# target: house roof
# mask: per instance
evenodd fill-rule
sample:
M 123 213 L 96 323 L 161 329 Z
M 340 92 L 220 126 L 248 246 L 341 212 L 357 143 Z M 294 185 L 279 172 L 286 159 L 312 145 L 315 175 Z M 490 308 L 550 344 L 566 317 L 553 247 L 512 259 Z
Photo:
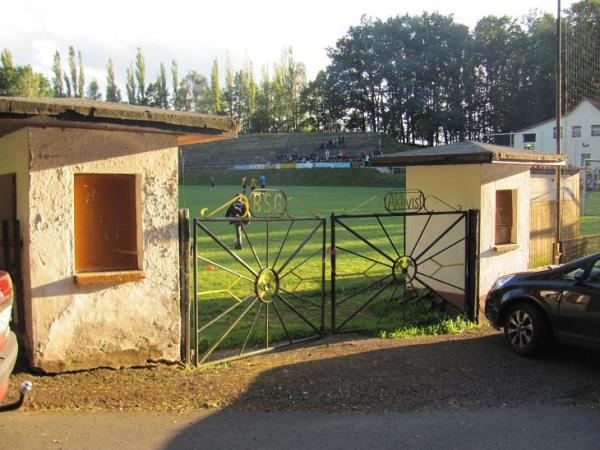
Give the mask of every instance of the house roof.
M 141 131 L 176 135 L 179 145 L 193 143 L 235 138 L 239 129 L 239 123 L 229 117 L 215 116 L 119 103 L 96 101 L 80 98 L 46 98 L 0 97 L 0 137 L 24 127 L 49 126 L 68 128 L 85 128 L 130 131 Z
M 557 121 L 555 117 L 548 119 L 533 124 L 515 131 L 514 133 L 520 133 L 537 127 L 544 124 Z M 583 98 L 571 111 L 571 112 L 575 110 L 581 103 L 587 101 L 593 106 L 600 111 L 600 100 L 596 99 L 588 98 Z M 569 115 L 564 113 L 560 119 L 563 119 Z
M 514 163 L 534 165 L 565 165 L 566 155 L 559 155 L 517 150 L 507 147 L 471 141 L 466 141 L 440 146 L 423 149 L 406 151 L 389 154 L 379 157 L 373 157 L 372 166 L 413 166 L 436 165 L 481 164 L 492 163 Z

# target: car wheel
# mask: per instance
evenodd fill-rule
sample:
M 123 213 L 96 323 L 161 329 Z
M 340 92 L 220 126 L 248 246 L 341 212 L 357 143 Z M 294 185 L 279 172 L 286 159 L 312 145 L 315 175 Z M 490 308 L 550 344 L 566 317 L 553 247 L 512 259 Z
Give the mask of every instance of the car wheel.
M 514 352 L 523 355 L 533 355 L 540 352 L 547 344 L 550 339 L 549 327 L 547 320 L 542 311 L 533 305 L 526 303 L 519 303 L 510 307 L 506 317 L 506 321 L 504 327 L 504 333 L 509 346 Z

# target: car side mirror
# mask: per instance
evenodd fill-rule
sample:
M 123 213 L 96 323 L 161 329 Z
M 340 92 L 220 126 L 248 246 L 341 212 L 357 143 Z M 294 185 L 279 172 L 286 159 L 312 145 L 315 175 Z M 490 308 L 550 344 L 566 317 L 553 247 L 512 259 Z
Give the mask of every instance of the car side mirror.
M 576 284 L 579 285 L 583 284 L 585 280 L 585 272 L 583 271 L 576 273 L 574 277 Z

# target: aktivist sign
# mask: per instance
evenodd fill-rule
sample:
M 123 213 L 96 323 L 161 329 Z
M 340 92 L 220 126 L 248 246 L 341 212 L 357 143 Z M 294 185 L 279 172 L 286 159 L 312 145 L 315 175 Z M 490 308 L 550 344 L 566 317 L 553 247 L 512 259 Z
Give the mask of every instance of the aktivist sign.
M 384 204 L 385 208 L 389 213 L 412 212 L 420 212 L 425 206 L 425 197 L 422 191 L 414 189 L 402 190 L 388 192 L 384 198 Z

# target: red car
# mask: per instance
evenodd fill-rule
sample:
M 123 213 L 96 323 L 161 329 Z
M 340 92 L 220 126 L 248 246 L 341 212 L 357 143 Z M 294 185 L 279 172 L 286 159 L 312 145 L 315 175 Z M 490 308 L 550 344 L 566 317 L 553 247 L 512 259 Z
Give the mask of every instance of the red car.
M 9 325 L 11 316 L 13 301 L 13 287 L 11 279 L 8 273 L 0 270 L 0 403 L 2 402 L 6 394 L 8 388 L 9 378 L 15 364 L 18 352 L 18 347 L 15 334 L 11 331 Z

